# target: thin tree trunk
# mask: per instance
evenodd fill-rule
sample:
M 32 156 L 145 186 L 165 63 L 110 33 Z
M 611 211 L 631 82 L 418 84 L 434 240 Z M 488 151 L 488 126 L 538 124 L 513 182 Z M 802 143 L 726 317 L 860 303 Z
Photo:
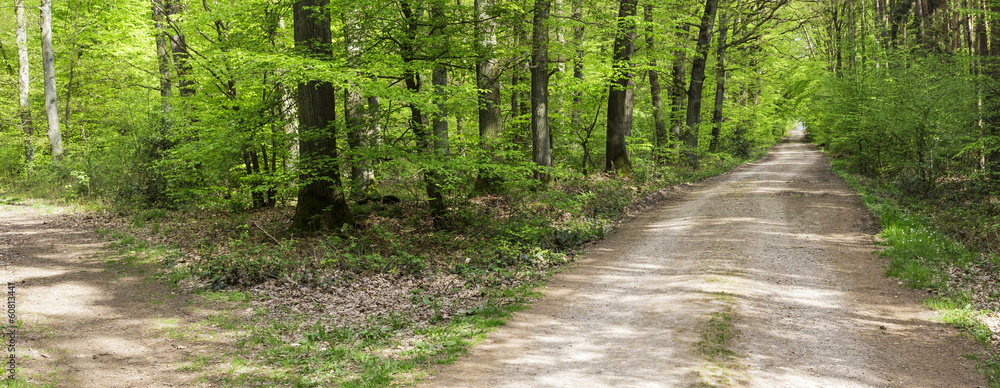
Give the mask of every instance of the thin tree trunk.
M 298 103 L 301 157 L 307 168 L 302 169 L 301 182 L 295 214 L 292 223 L 292 229 L 301 230 L 336 229 L 346 224 L 353 224 L 354 220 L 342 191 L 339 165 L 337 157 L 336 130 L 336 91 L 332 83 L 321 81 L 304 81 L 298 85 Z M 332 59 L 332 42 L 330 20 L 327 8 L 329 0 L 299 0 L 294 3 L 294 40 L 297 48 L 316 59 Z
M 284 134 L 285 148 L 285 155 L 283 163 L 286 172 L 290 172 L 295 170 L 299 158 L 298 113 L 294 93 L 297 93 L 292 88 L 280 82 L 276 82 L 275 87 L 280 99 L 280 104 L 277 105 L 280 112 L 279 117 L 284 121 L 280 131 Z M 285 31 L 286 31 L 284 17 L 278 17 L 275 31 L 271 44 L 275 49 L 284 50 L 288 49 L 284 44 L 280 43 Z M 276 76 L 280 76 L 286 73 L 287 69 L 278 68 L 274 70 Z M 278 152 L 279 146 L 276 144 L 272 152 L 272 156 L 276 159 Z
M 382 127 L 380 122 L 381 114 L 381 101 L 379 97 L 375 96 L 368 96 L 367 115 L 366 119 L 368 127 L 368 132 L 371 136 L 369 139 L 370 143 L 369 145 L 374 152 L 381 148 L 382 141 Z
M 47 133 L 49 140 L 53 161 L 61 160 L 63 150 L 58 112 L 54 62 L 54 54 L 52 44 L 52 35 L 51 24 L 52 20 L 51 7 L 51 0 L 41 0 L 40 14 L 42 55 L 44 79 L 45 108 L 48 125 Z
M 173 56 L 173 60 L 176 70 L 176 79 L 178 83 L 178 89 L 181 97 L 186 97 L 195 95 L 194 82 L 189 78 L 192 71 L 185 34 L 179 28 L 175 28 L 175 34 L 170 37 L 171 49 Z M 179 0 L 165 0 L 169 11 L 166 15 L 177 15 L 181 13 L 183 5 Z
M 282 99 L 282 116 L 285 121 L 283 128 L 283 132 L 288 140 L 287 149 L 287 156 L 285 160 L 285 167 L 287 171 L 291 171 L 295 170 L 300 158 L 299 118 L 298 111 L 298 107 L 295 100 L 297 91 L 287 86 L 281 85 Z
M 447 110 L 446 102 L 447 98 L 448 74 L 446 64 L 439 62 L 434 65 L 432 72 L 432 83 L 434 87 L 435 103 L 437 109 L 432 125 L 433 133 L 430 154 L 437 165 L 447 162 L 449 152 Z M 438 167 L 429 170 L 425 175 L 427 190 L 431 211 L 434 223 L 437 228 L 443 228 L 447 207 L 444 200 L 442 185 L 443 179 L 442 169 Z M 438 58 L 443 58 L 448 51 L 448 37 L 445 30 L 447 23 L 445 16 L 444 5 L 445 0 L 436 0 L 431 11 L 431 21 L 433 28 L 431 35 L 435 38 L 434 49 Z
M 890 48 L 897 48 L 899 43 L 899 32 L 901 28 L 905 31 L 906 16 L 909 12 L 912 6 L 913 0 L 896 0 L 893 4 L 891 11 L 890 22 Z
M 169 48 L 165 22 L 165 15 L 166 9 L 162 0 L 153 0 L 152 5 L 154 24 L 155 29 L 157 33 L 155 41 L 158 61 L 158 73 L 160 80 L 161 112 L 164 116 L 164 123 L 167 121 L 167 116 L 170 112 L 170 104 L 169 99 L 172 95 L 171 63 Z
M 672 126 L 671 131 L 672 137 L 679 147 L 683 138 L 684 118 L 684 113 L 686 109 L 687 93 L 686 82 L 686 51 L 682 49 L 678 49 L 673 52 L 672 80 L 668 94 L 670 98 L 671 106 L 671 110 L 670 121 Z M 690 32 L 690 25 L 685 25 L 682 30 L 678 33 L 680 40 L 685 43 L 688 40 Z
M 997 21 L 991 21 L 989 27 L 989 47 L 988 52 L 984 52 L 984 72 L 986 79 L 992 81 L 985 84 L 986 91 L 983 102 L 988 109 L 984 109 L 984 123 L 990 137 L 995 139 L 1000 138 L 1000 111 L 996 108 L 1000 103 L 1000 85 L 996 85 L 996 80 L 1000 79 L 1000 29 Z M 987 175 L 994 185 L 1000 185 L 1000 151 L 994 149 L 986 154 Z M 987 2 L 987 8 L 989 12 L 995 14 L 1000 13 L 1000 5 L 992 2 Z
M 18 50 L 18 59 L 19 67 L 18 76 L 19 98 L 19 109 L 20 125 L 22 130 L 25 135 L 24 143 L 25 163 L 30 166 L 33 160 L 35 151 L 31 139 L 34 134 L 29 98 L 30 86 L 29 60 L 27 42 L 27 23 L 23 0 L 15 0 L 16 16 L 17 27 L 16 30 L 16 39 Z
M 406 27 L 406 32 L 400 46 L 403 61 L 408 65 L 402 74 L 408 91 L 414 95 L 420 93 L 422 86 L 421 78 L 414 68 L 414 64 L 417 60 L 416 48 L 422 12 L 416 13 L 409 1 L 399 1 Z M 416 137 L 419 148 L 424 154 L 433 157 L 433 151 L 437 144 L 432 133 L 428 132 L 429 123 L 426 116 L 417 104 L 411 103 L 409 107 L 411 115 L 409 124 Z M 424 176 L 431 214 L 435 227 L 440 227 L 443 222 L 444 212 L 446 208 L 442 195 L 437 184 L 437 179 L 434 171 L 425 171 Z
M 243 153 L 245 169 L 248 177 L 257 177 L 261 176 L 260 162 L 260 158 L 256 150 L 248 147 Z M 269 200 L 266 196 L 267 190 L 261 190 L 259 186 L 259 182 L 256 178 L 251 181 L 251 186 L 250 190 L 253 209 L 268 207 Z M 266 165 L 266 158 L 265 160 L 265 167 Z
M 73 10 L 73 37 L 70 46 L 68 80 L 66 86 L 65 108 L 63 120 L 67 128 L 70 128 L 71 118 L 71 105 L 76 66 L 81 54 L 78 42 L 78 35 L 82 32 L 79 27 L 80 13 L 80 0 L 75 1 L 76 6 Z M 85 133 L 82 138 L 86 138 Z
M 353 185 L 352 196 L 356 198 L 365 198 L 368 194 L 369 188 L 374 178 L 373 164 L 369 156 L 376 133 L 372 133 L 373 126 L 366 123 L 365 99 L 358 85 L 353 84 L 345 88 L 345 121 L 348 133 L 348 144 L 354 155 L 351 164 L 351 178 Z M 355 9 L 344 10 L 345 14 L 344 36 L 347 55 L 347 66 L 358 72 L 363 68 L 364 64 L 361 58 L 363 48 L 361 38 L 361 30 Z
M 415 69 L 416 55 L 415 45 L 418 31 L 420 16 L 414 13 L 414 9 L 410 6 L 409 1 L 401 1 L 400 5 L 406 24 L 406 35 L 401 44 L 400 50 L 403 62 L 407 65 L 403 71 L 404 84 L 410 94 L 419 94 L 422 88 L 422 79 Z M 409 125 L 417 140 L 419 148 L 423 151 L 429 149 L 427 130 L 428 124 L 420 106 L 414 103 L 409 103 L 408 107 L 410 111 Z
M 650 84 L 651 100 L 653 110 L 655 139 L 655 143 L 654 156 L 657 163 L 663 163 L 665 158 L 665 148 L 668 142 L 666 124 L 661 94 L 662 92 L 659 77 L 658 65 L 656 58 L 656 50 L 653 23 L 653 6 L 651 3 L 644 6 L 644 20 L 647 24 L 646 37 L 646 51 L 649 58 L 649 66 L 648 75 Z
M 585 29 L 583 21 L 583 0 L 573 0 L 572 5 L 572 20 L 576 23 L 573 29 L 574 43 L 576 47 L 576 57 L 574 63 L 574 77 L 577 81 L 577 85 L 583 85 L 584 73 L 583 75 L 585 53 L 584 48 Z M 578 89 L 574 94 L 573 101 L 573 108 L 571 112 L 571 125 L 580 140 L 583 153 L 581 164 L 581 170 L 584 175 L 588 175 L 588 166 L 593 164 L 590 158 L 590 150 L 589 146 L 590 136 L 592 132 L 593 126 L 588 127 L 585 131 L 580 112 L 582 101 L 582 91 Z
M 535 178 L 547 184 L 550 178 L 549 169 L 552 165 L 551 143 L 549 133 L 548 102 L 549 98 L 548 89 L 549 84 L 548 57 L 549 30 L 548 23 L 551 0 L 537 0 L 535 4 L 533 26 L 531 73 L 531 108 L 532 116 L 531 120 L 533 144 L 533 160 L 538 167 L 535 173 Z
M 482 151 L 496 163 L 502 162 L 494 156 L 502 133 L 501 95 L 499 79 L 500 69 L 496 56 L 497 37 L 496 37 L 497 23 L 495 19 L 494 0 L 475 0 L 475 6 L 477 17 L 477 36 L 478 49 L 477 76 L 477 86 L 479 90 L 478 119 L 480 143 Z M 476 186 L 477 190 L 483 192 L 496 192 L 499 188 L 500 176 L 493 172 L 489 168 L 481 169 L 477 177 Z
M 520 85 L 526 82 L 524 75 L 531 72 L 530 65 L 530 59 L 523 59 L 521 52 L 515 52 L 516 67 L 511 76 L 511 113 L 512 117 L 523 117 L 531 115 L 531 91 L 530 86 L 525 90 L 521 90 Z M 524 26 L 524 21 L 519 19 L 515 23 L 514 31 L 516 47 L 521 47 L 530 41 L 529 31 Z M 520 125 L 513 129 L 514 133 L 512 137 L 515 145 L 520 148 L 526 148 L 530 140 L 526 134 L 530 129 L 530 122 L 527 127 Z
M 727 31 L 728 27 L 727 22 L 727 13 L 722 13 L 719 17 L 719 24 L 717 44 L 716 81 L 716 89 L 712 122 L 713 126 L 709 150 L 713 153 L 718 153 L 722 128 L 724 104 L 726 89 L 726 67 Z
M 699 129 L 701 118 L 702 96 L 708 52 L 711 40 L 712 31 L 718 8 L 718 0 L 706 0 L 704 12 L 701 21 L 695 56 L 692 63 L 691 82 L 688 91 L 688 99 L 686 121 L 687 132 L 685 142 L 687 159 L 692 168 L 699 169 L 698 157 Z
M 606 155 L 606 170 L 620 172 L 627 174 L 631 174 L 631 165 L 627 151 L 625 138 L 630 132 L 631 121 L 628 113 L 632 107 L 633 95 L 627 92 L 631 89 L 631 75 L 629 71 L 631 58 L 635 50 L 634 42 L 636 35 L 635 23 L 629 19 L 635 16 L 637 11 L 637 0 L 621 0 L 617 20 L 618 32 L 614 45 L 613 68 L 617 78 L 612 83 L 609 89 L 607 120 Z
M 974 28 L 975 39 L 975 44 L 970 49 L 975 51 L 973 65 L 973 69 L 977 98 L 978 125 L 982 132 L 983 136 L 988 136 L 986 129 L 984 102 L 986 83 L 987 83 L 984 75 L 984 70 L 989 49 L 988 38 L 985 20 L 985 16 L 981 13 L 974 16 L 976 20 Z M 980 169 L 986 171 L 985 154 L 981 152 L 980 165 Z M 977 11 L 982 11 L 982 5 L 978 3 L 975 5 Z
M 573 0 L 572 7 L 572 14 L 571 18 L 575 23 L 573 30 L 573 41 L 576 48 L 576 57 L 574 61 L 574 78 L 582 84 L 583 76 L 583 63 L 585 52 L 583 49 L 585 28 L 582 19 L 582 0 Z M 579 106 L 582 102 L 582 91 L 574 91 L 573 108 L 571 112 L 571 126 L 576 130 L 582 129 L 582 123 Z

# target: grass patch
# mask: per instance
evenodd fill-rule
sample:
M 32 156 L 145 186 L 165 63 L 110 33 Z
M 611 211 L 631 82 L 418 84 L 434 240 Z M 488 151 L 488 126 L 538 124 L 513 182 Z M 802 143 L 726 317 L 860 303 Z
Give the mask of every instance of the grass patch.
M 16 197 L 0 197 L 0 205 L 11 205 L 9 206 L 23 205 L 22 201 L 20 198 Z
M 739 332 L 734 326 L 734 322 L 737 317 L 729 308 L 725 310 L 711 313 L 707 322 L 701 333 L 701 340 L 695 344 L 699 352 L 712 362 L 725 362 L 732 361 L 735 356 L 735 352 L 731 349 L 734 339 L 739 336 Z
M 724 293 L 717 293 L 715 298 L 726 303 L 725 307 L 721 310 L 710 313 L 700 330 L 700 340 L 694 344 L 696 351 L 704 357 L 707 362 L 701 369 L 695 372 L 700 380 L 691 387 L 712 387 L 720 385 L 727 385 L 733 381 L 733 372 L 739 367 L 736 363 L 737 356 L 732 347 L 736 340 L 740 335 L 740 331 L 734 325 L 738 317 L 729 304 L 732 295 Z
M 5 378 L 0 381 L 0 387 L 5 388 L 53 388 L 57 386 L 54 384 L 40 384 L 30 383 L 20 378 L 18 378 L 11 380 Z
M 178 368 L 178 370 L 182 371 L 191 372 L 197 372 L 202 370 L 211 363 L 213 357 L 205 356 L 195 356 L 193 360 Z
M 291 315 L 285 320 L 262 322 L 270 318 L 262 312 L 244 319 L 225 314 L 212 317 L 210 321 L 221 327 L 244 333 L 237 342 L 238 353 L 234 354 L 224 370 L 216 371 L 219 383 L 225 386 L 246 386 L 250 385 L 318 387 L 323 386 L 358 387 L 379 387 L 409 382 L 422 376 L 421 368 L 429 364 L 450 363 L 466 352 L 469 346 L 484 338 L 487 333 L 502 325 L 512 313 L 526 307 L 525 301 L 535 294 L 534 287 L 522 287 L 514 291 L 520 298 L 519 302 L 500 305 L 491 301 L 465 315 L 435 324 L 428 325 L 410 321 L 398 316 L 372 317 L 365 324 L 352 327 L 327 327 L 318 321 L 310 323 L 304 315 Z M 193 362 L 185 367 L 194 369 L 205 367 L 204 363 Z M 213 298 L 216 292 L 205 292 L 206 297 Z M 301 336 L 289 335 L 298 332 Z

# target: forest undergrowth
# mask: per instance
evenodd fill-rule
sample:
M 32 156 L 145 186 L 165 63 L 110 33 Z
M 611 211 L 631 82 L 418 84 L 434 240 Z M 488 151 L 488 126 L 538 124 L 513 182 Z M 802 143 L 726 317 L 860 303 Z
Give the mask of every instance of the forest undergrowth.
M 878 220 L 880 225 L 879 242 L 883 247 L 881 254 L 889 259 L 886 275 L 900 280 L 900 284 L 910 288 L 926 290 L 930 295 L 923 303 L 939 312 L 940 321 L 959 327 L 982 346 L 982 352 L 966 356 L 976 361 L 992 387 L 1000 387 L 1000 288 L 1000 215 L 997 197 L 974 182 L 952 183 L 950 190 L 930 191 L 921 193 L 909 192 L 905 186 L 883 182 L 852 173 L 847 160 L 836 160 L 832 163 L 835 170 L 861 197 L 864 204 Z
M 233 315 L 212 317 L 212 324 L 239 332 L 241 353 L 211 362 L 194 360 L 187 367 L 202 371 L 220 384 L 244 386 L 250 384 L 380 386 L 419 378 L 419 366 L 450 361 L 531 300 L 538 285 L 572 260 L 581 247 L 599 239 L 634 212 L 670 198 L 678 185 L 717 175 L 747 161 L 728 158 L 709 158 L 699 171 L 678 167 L 660 167 L 625 178 L 601 174 L 560 178 L 547 189 L 511 191 L 501 195 L 456 196 L 449 209 L 448 228 L 434 229 L 424 201 L 374 202 L 352 205 L 357 221 L 354 226 L 312 235 L 298 235 L 288 231 L 294 210 L 291 206 L 237 212 L 220 209 L 133 210 L 106 206 L 70 216 L 74 223 L 99 230 L 121 254 L 160 268 L 157 277 L 184 290 L 234 303 Z M 763 148 L 752 159 L 764 155 Z

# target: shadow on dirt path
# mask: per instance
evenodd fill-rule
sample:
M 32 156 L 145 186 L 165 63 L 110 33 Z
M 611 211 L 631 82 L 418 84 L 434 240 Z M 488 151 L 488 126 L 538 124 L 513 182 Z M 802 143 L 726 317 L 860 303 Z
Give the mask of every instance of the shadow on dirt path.
M 203 302 L 193 303 L 198 296 L 173 292 L 166 286 L 145 276 L 146 265 L 130 263 L 133 259 L 128 254 L 112 257 L 92 233 L 73 226 L 70 220 L 57 214 L 46 214 L 35 207 L 2 205 L 0 209 L 0 260 L 5 268 L 0 274 L 0 283 L 12 282 L 16 288 L 18 318 L 25 324 L 18 332 L 18 377 L 34 383 L 51 384 L 62 387 L 143 387 L 206 386 L 194 368 L 184 368 L 192 362 L 213 363 L 226 353 L 231 340 L 209 327 L 189 330 L 214 312 Z
M 587 252 L 576 268 L 557 275 L 544 291 L 544 297 L 492 335 L 455 364 L 441 367 L 424 385 L 430 387 L 652 387 L 723 386 L 760 387 L 974 387 L 987 385 L 972 361 L 962 358 L 977 346 L 952 328 L 932 322 L 933 313 L 918 302 L 926 293 L 902 289 L 882 275 L 884 261 L 873 254 L 874 222 L 840 178 L 831 173 L 823 155 L 804 142 L 800 130 L 763 160 L 686 188 L 676 201 L 637 217 Z M 735 317 L 729 332 L 733 356 L 723 361 L 710 362 L 700 347 L 710 317 L 724 312 Z

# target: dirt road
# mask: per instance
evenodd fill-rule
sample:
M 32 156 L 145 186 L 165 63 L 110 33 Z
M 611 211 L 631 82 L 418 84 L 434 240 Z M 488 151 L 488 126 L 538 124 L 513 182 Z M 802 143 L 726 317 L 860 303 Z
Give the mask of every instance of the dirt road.
M 191 304 L 194 296 L 175 292 L 164 285 L 143 277 L 143 266 L 109 263 L 108 258 L 129 260 L 127 255 L 115 255 L 104 250 L 104 245 L 92 233 L 74 224 L 72 215 L 48 214 L 43 207 L 0 205 L 0 284 L 14 283 L 16 291 L 16 313 L 23 325 L 17 332 L 18 376 L 30 382 L 48 384 L 60 387 L 136 387 L 203 386 L 198 374 L 182 368 L 197 357 L 214 357 L 227 351 L 231 339 L 220 337 L 207 327 L 194 337 L 185 328 L 200 324 L 210 312 L 203 303 Z
M 822 155 L 802 141 L 802 132 L 794 132 L 788 142 L 778 145 L 766 159 L 718 178 L 688 187 L 675 202 L 638 217 L 589 251 L 576 269 L 560 274 L 546 288 L 543 299 L 521 313 L 454 365 L 443 366 L 424 385 L 430 387 L 642 387 L 730 386 L 751 387 L 977 387 L 986 385 L 973 362 L 961 357 L 975 350 L 975 345 L 952 329 L 931 321 L 934 314 L 918 303 L 924 292 L 906 290 L 882 276 L 884 260 L 872 254 L 873 222 L 841 180 L 831 173 Z M 718 357 L 711 363 L 698 344 L 708 332 L 731 338 L 732 358 Z M 708 324 L 712 316 L 734 318 L 730 326 Z

